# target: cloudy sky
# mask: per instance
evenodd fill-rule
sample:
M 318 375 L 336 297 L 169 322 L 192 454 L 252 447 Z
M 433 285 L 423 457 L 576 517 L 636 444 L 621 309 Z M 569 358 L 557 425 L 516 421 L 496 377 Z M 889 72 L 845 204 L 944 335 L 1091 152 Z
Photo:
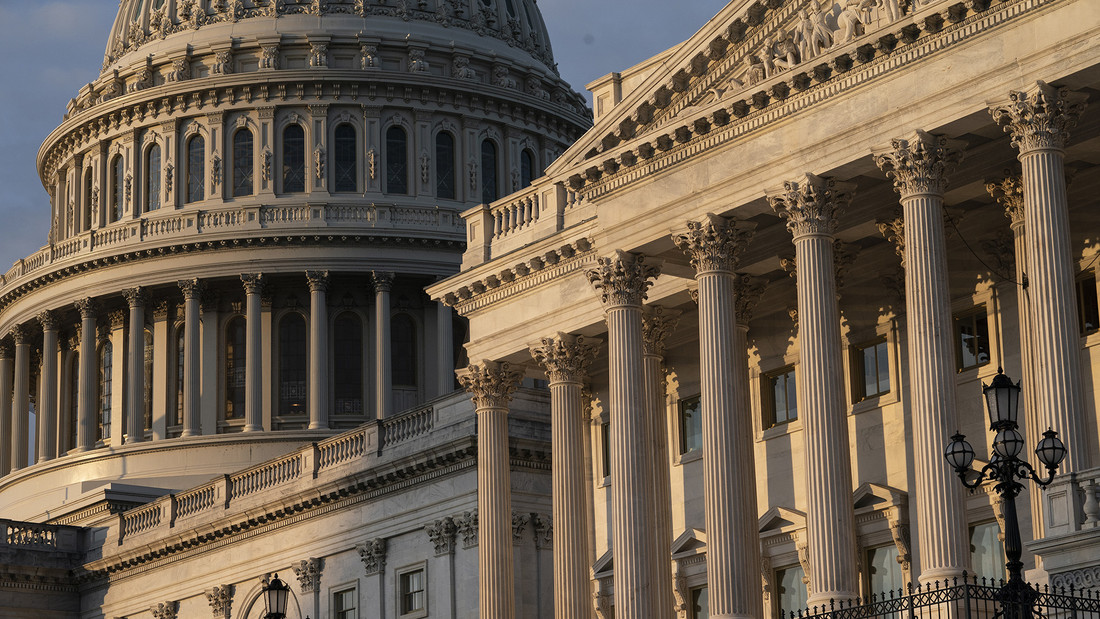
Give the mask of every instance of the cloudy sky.
M 0 272 L 6 271 L 13 262 L 32 253 L 45 244 L 48 227 L 48 198 L 35 171 L 36 154 L 43 140 L 60 122 L 66 105 L 81 86 L 97 78 L 108 33 L 118 8 L 119 0 L 0 0 L 0 188 Z M 676 2 L 652 0 L 541 0 L 539 5 L 548 24 L 555 53 L 563 77 L 580 92 L 590 80 L 630 66 L 688 38 L 724 5 L 726 0 L 691 0 Z

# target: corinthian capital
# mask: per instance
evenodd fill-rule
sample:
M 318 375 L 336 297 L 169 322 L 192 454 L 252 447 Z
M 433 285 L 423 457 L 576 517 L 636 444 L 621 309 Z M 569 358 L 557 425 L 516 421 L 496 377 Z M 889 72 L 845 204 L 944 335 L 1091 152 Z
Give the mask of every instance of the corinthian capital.
M 734 291 L 735 297 L 735 313 L 737 324 L 745 327 L 751 319 L 756 306 L 767 287 L 767 279 L 744 274 L 738 274 L 735 281 Z
M 672 239 L 675 245 L 690 257 L 692 265 L 698 273 L 715 272 L 732 272 L 737 266 L 740 255 L 750 241 L 755 228 L 755 224 L 740 222 L 708 213 L 704 222 L 691 221 L 687 223 L 687 233 L 673 234 Z
M 329 284 L 329 271 L 325 270 L 323 271 L 306 271 L 306 275 L 310 291 L 313 292 L 323 292 L 327 291 Z
M 808 235 L 831 235 L 836 231 L 838 213 L 851 201 L 854 185 L 820 177 L 808 173 L 799 179 L 785 182 L 782 191 L 769 195 L 767 199 L 776 213 L 787 220 L 787 226 L 795 239 Z
M 376 291 L 383 292 L 391 292 L 395 274 L 391 272 L 372 271 L 371 276 Z
M 58 318 L 56 312 L 48 310 L 44 310 L 36 316 L 44 331 L 57 331 L 59 324 Z
M 27 344 L 29 344 L 30 332 L 29 328 L 26 325 L 18 324 L 11 327 L 10 334 L 16 346 Z
M 477 409 L 507 408 L 514 393 L 518 388 L 523 378 L 523 372 L 505 362 L 483 361 L 478 364 L 472 364 L 458 373 L 459 381 L 467 392 L 471 394 Z
M 143 307 L 145 304 L 147 299 L 145 287 L 135 287 L 133 288 L 125 289 L 122 293 L 130 308 Z
M 75 305 L 79 312 L 82 319 L 94 319 L 96 314 L 96 305 L 92 297 L 76 300 Z
M 962 159 L 962 143 L 918 130 L 908 138 L 897 138 L 893 140 L 889 150 L 873 154 L 875 161 L 878 166 L 894 184 L 895 190 L 903 197 L 924 194 L 943 194 L 947 186 L 948 176 Z
M 990 195 L 1005 209 L 1005 213 L 1013 227 L 1022 224 L 1024 220 L 1024 208 L 1023 185 L 1021 176 L 1012 174 L 1006 170 L 1006 175 L 1003 179 L 987 182 L 986 188 Z
M 647 297 L 648 288 L 653 284 L 650 280 L 659 276 L 660 268 L 645 263 L 645 256 L 618 251 L 613 258 L 600 258 L 596 267 L 587 271 L 586 275 L 591 284 L 601 296 L 601 300 L 606 307 L 627 306 L 640 306 Z
M 262 274 L 258 273 L 247 273 L 240 276 L 247 295 L 258 294 L 262 293 L 263 279 Z
M 670 310 L 661 306 L 647 306 L 643 312 L 643 352 L 648 355 L 663 356 L 665 351 L 665 342 L 678 323 L 682 312 L 675 310 Z
M 531 355 L 546 372 L 552 383 L 568 382 L 573 383 L 582 383 L 587 375 L 587 369 L 596 355 L 598 343 L 584 337 L 559 333 L 554 337 L 543 338 L 539 344 L 530 348 Z
M 1085 106 L 1086 95 L 1079 93 L 1074 93 L 1065 88 L 1056 88 L 1038 80 L 1037 84 L 1026 91 L 1014 91 L 1009 93 L 1009 101 L 989 109 L 993 119 L 1012 135 L 1012 144 L 1023 154 L 1037 150 L 1062 150 L 1068 138 L 1069 130 L 1073 128 Z
M 185 300 L 195 300 L 200 299 L 206 285 L 199 279 L 195 278 L 195 279 L 180 280 L 176 283 L 180 288 L 183 294 Z

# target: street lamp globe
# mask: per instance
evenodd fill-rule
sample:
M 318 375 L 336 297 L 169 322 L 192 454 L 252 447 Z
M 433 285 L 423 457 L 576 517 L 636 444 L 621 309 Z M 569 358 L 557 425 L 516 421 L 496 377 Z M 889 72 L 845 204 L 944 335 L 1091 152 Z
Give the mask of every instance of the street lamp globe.
M 1014 428 L 1018 427 L 1017 420 L 1020 390 L 1019 383 L 1013 384 L 999 367 L 997 374 L 989 385 L 983 385 L 983 394 L 986 400 L 987 412 L 989 417 L 991 430 L 1001 426 L 1008 425 Z
M 264 589 L 263 593 L 265 598 L 267 612 L 264 619 L 285 619 L 287 609 L 290 587 L 275 574 L 273 578 Z
M 1014 458 L 1020 454 L 1024 446 L 1024 438 L 1018 431 L 1012 428 L 1007 428 L 999 431 L 995 437 L 993 443 L 993 449 L 995 453 L 1003 458 Z
M 957 433 L 952 437 L 952 441 L 948 446 L 945 452 L 945 457 L 953 468 L 958 472 L 965 471 L 969 469 L 974 459 L 975 455 L 973 448 L 965 439 L 964 435 Z
M 1035 453 L 1039 461 L 1050 470 L 1054 471 L 1066 457 L 1067 450 L 1063 442 L 1057 437 L 1057 433 L 1050 428 L 1042 434 L 1044 438 L 1040 441 L 1035 450 Z

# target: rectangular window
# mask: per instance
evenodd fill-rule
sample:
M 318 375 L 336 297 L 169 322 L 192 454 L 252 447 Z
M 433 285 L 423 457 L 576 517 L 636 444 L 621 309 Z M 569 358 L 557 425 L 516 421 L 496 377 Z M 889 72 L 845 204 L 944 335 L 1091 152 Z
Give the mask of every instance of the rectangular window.
M 882 597 L 890 592 L 900 592 L 904 585 L 904 578 L 898 558 L 899 553 L 897 547 L 893 545 L 867 549 L 865 563 L 867 572 L 865 580 L 869 589 L 866 594 Z
M 795 369 L 789 366 L 763 376 L 763 402 L 764 414 L 763 425 L 765 429 L 797 420 L 797 403 Z
M 690 589 L 690 606 L 689 619 L 709 619 L 709 614 L 707 592 L 707 586 L 702 586 Z
M 610 425 L 607 421 L 601 424 L 600 430 L 602 469 L 602 474 L 605 478 L 611 476 L 611 454 Z
M 1098 298 L 1095 273 L 1091 270 L 1084 273 L 1077 281 L 1077 295 L 1079 326 L 1082 335 L 1090 334 L 1100 328 L 1100 304 Z
M 334 619 L 357 619 L 356 590 L 352 588 L 333 593 L 333 615 Z
M 890 391 L 888 343 L 884 337 L 874 342 L 863 346 L 853 346 L 852 356 L 853 396 L 855 402 L 882 395 Z
M 970 541 L 971 563 L 973 572 L 979 579 L 983 578 L 995 581 L 1006 578 L 1006 563 L 1001 543 L 999 538 L 1000 530 L 999 525 L 994 521 L 974 525 L 970 529 Z
M 680 448 L 681 455 L 701 449 L 702 445 L 701 398 L 697 397 L 681 400 L 679 414 Z
M 954 320 L 955 324 L 957 369 L 962 371 L 978 367 L 990 362 L 988 328 L 986 311 L 983 305 L 964 314 L 957 315 Z
M 776 601 L 777 605 L 777 617 L 789 617 L 792 611 L 797 612 L 806 608 L 807 598 L 807 590 L 804 580 L 805 574 L 801 565 L 776 570 L 775 581 L 777 589 Z
M 402 615 L 425 611 L 426 607 L 425 591 L 426 585 L 425 573 L 423 569 L 416 569 L 399 575 L 400 585 L 400 611 Z

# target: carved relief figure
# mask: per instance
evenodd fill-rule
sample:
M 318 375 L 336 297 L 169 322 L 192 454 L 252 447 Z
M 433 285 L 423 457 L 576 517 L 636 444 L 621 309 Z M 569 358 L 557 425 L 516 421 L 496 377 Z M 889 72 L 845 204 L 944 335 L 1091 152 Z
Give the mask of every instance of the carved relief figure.
M 211 74 L 230 74 L 233 72 L 232 63 L 232 52 L 228 51 L 223 51 L 215 53 L 215 62 L 211 68 Z
M 328 44 L 314 43 L 311 46 L 311 50 L 309 62 L 311 67 L 319 68 L 328 67 Z
M 379 68 L 379 62 L 377 58 L 377 46 L 370 44 L 362 44 L 360 49 L 361 53 L 360 65 L 362 70 L 370 70 Z
M 317 146 L 314 152 L 314 161 L 316 173 L 316 178 L 321 181 L 324 178 L 326 157 L 326 152 L 321 146 Z
M 746 68 L 745 75 L 745 81 L 750 85 L 754 85 L 762 81 L 766 78 L 765 66 L 756 55 L 748 55 L 745 59 Z
M 885 13 L 888 20 L 892 22 L 898 20 L 903 16 L 903 12 L 901 4 L 898 0 L 879 0 L 879 5 Z
M 785 69 L 791 69 L 799 63 L 799 51 L 791 36 L 781 33 L 775 48 L 775 52 L 776 56 L 775 63 L 778 67 Z
M 189 79 L 189 64 L 186 58 L 177 59 L 172 61 L 172 70 L 166 74 L 166 80 L 169 82 L 183 81 Z
M 538 99 L 549 100 L 549 95 L 543 87 L 541 79 L 534 77 L 527 80 L 527 92 Z
M 872 6 L 874 0 L 848 0 L 841 12 L 837 17 L 838 32 L 833 45 L 841 45 L 850 41 L 863 34 L 864 30 L 861 14 Z
M 429 64 L 424 59 L 424 50 L 413 49 L 409 51 L 409 72 L 414 73 L 426 73 L 429 69 Z
M 469 67 L 469 57 L 464 55 L 455 55 L 452 70 L 452 77 L 458 79 L 473 80 L 477 80 L 477 73 Z
M 259 65 L 259 68 L 263 70 L 277 70 L 279 67 L 279 44 L 262 46 L 262 54 Z
M 376 156 L 375 151 L 372 147 L 367 153 L 368 174 L 371 180 L 375 180 L 376 176 Z
M 510 78 L 509 70 L 506 66 L 498 65 L 493 67 L 493 85 L 504 88 L 508 88 L 512 89 L 516 87 L 516 81 Z

